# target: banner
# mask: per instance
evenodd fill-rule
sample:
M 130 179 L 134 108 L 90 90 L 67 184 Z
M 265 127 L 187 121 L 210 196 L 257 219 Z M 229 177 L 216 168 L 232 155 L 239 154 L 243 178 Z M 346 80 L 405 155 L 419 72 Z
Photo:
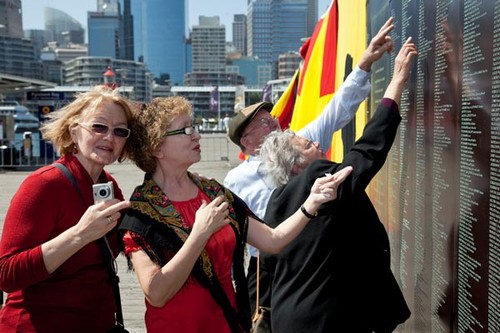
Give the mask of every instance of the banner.
M 266 84 L 264 88 L 263 89 L 263 93 L 262 102 L 272 102 L 272 84 Z
M 210 111 L 214 112 L 218 111 L 219 105 L 219 95 L 218 86 L 216 86 L 211 92 L 209 105 L 210 107 Z

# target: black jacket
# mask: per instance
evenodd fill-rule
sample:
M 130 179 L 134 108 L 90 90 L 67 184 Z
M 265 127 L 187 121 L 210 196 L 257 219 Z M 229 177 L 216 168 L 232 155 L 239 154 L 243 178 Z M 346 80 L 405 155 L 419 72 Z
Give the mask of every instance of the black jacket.
M 367 123 L 363 135 L 354 145 L 340 164 L 325 160 L 315 161 L 286 185 L 276 189 L 271 196 L 264 219 L 270 226 L 276 226 L 297 210 L 307 197 L 315 180 L 328 172 L 333 174 L 344 166 L 353 165 L 353 172 L 339 188 L 337 200 L 321 205 L 318 216 L 312 219 L 300 235 L 277 256 L 263 254 L 263 265 L 273 274 L 272 299 L 271 304 L 273 333 L 289 332 L 369 332 L 378 331 L 389 332 L 409 317 L 410 313 L 399 287 L 390 268 L 390 247 L 387 233 L 365 191 L 367 185 L 383 165 L 394 140 L 401 117 L 396 104 L 385 101 L 379 107 L 373 118 Z

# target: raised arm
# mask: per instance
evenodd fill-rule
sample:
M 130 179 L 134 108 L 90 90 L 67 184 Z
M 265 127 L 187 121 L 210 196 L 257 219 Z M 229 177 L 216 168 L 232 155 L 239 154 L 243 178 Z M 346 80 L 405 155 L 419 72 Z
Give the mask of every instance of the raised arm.
M 395 60 L 395 66 L 393 76 L 385 92 L 384 97 L 375 113 L 366 125 L 362 135 L 356 142 L 345 157 L 343 163 L 345 165 L 354 165 L 355 169 L 353 173 L 352 181 L 342 187 L 341 195 L 359 192 L 364 190 L 371 180 L 384 164 L 388 153 L 393 143 L 397 130 L 401 118 L 399 114 L 399 104 L 404 86 L 410 75 L 413 58 L 417 56 L 417 50 L 415 44 L 411 43 L 411 38 L 407 38 L 409 39 L 404 43 Z
M 383 97 L 391 99 L 399 105 L 402 93 L 404 86 L 410 75 L 411 67 L 413 63 L 413 58 L 418 55 L 417 49 L 415 45 L 412 41 L 410 36 L 403 45 L 395 60 L 395 66 L 393 75 L 392 79 L 387 88 Z
M 393 42 L 389 34 L 394 28 L 393 17 L 390 17 L 384 24 L 380 29 L 376 35 L 372 39 L 368 47 L 362 56 L 358 64 L 360 68 L 368 72 L 371 71 L 371 67 L 373 63 L 380 59 L 386 52 L 389 53 L 393 52 L 394 48 Z
M 331 144 L 332 134 L 349 123 L 354 116 L 360 105 L 366 98 L 370 90 L 371 86 L 369 80 L 371 67 L 373 63 L 377 61 L 386 53 L 392 52 L 394 48 L 393 42 L 389 34 L 394 28 L 393 19 L 391 16 L 385 23 L 374 37 L 360 59 L 357 65 L 345 80 L 335 93 L 331 100 L 325 107 L 320 115 L 297 133 L 299 135 L 320 143 L 321 147 L 328 148 Z

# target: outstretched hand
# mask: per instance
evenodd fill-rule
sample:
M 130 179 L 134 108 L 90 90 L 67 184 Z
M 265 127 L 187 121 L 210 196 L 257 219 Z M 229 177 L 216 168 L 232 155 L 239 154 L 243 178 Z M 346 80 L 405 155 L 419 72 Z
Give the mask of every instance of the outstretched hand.
M 393 52 L 394 48 L 394 44 L 389 34 L 394 28 L 393 17 L 390 17 L 384 24 L 380 29 L 376 35 L 371 40 L 369 45 L 362 56 L 358 64 L 359 67 L 367 72 L 371 70 L 371 67 L 373 63 L 381 58 L 386 52 L 389 53 Z
M 384 94 L 384 98 L 388 98 L 394 100 L 399 106 L 402 92 L 404 86 L 410 75 L 413 62 L 413 60 L 418 54 L 416 46 L 412 41 L 410 36 L 402 46 L 398 54 L 395 59 L 395 65 L 392 79 L 387 88 Z
M 417 56 L 418 54 L 416 46 L 412 41 L 412 37 L 409 37 L 403 45 L 401 49 L 396 57 L 395 62 L 395 66 L 393 76 L 393 80 L 397 80 L 403 84 L 409 79 L 413 58 Z

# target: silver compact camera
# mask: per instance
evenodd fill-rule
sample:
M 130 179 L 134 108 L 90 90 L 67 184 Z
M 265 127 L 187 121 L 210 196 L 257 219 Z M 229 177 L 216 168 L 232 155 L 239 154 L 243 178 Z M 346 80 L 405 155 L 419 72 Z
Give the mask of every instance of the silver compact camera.
M 114 182 L 110 181 L 106 183 L 102 183 L 94 184 L 93 187 L 93 191 L 94 203 L 98 203 L 104 201 L 110 200 L 114 198 L 113 183 Z

